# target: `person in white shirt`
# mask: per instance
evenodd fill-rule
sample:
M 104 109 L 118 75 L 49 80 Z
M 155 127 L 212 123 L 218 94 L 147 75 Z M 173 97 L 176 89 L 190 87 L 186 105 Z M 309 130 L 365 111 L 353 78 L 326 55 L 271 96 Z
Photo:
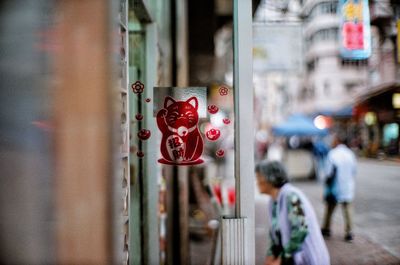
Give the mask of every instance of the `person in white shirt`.
M 345 145 L 345 137 L 336 134 L 333 141 L 333 149 L 328 152 L 328 176 L 325 183 L 326 183 L 325 196 L 326 208 L 322 231 L 322 235 L 329 237 L 330 235 L 330 230 L 331 218 L 336 206 L 338 203 L 342 205 L 345 224 L 345 241 L 353 241 L 351 204 L 354 198 L 355 188 L 355 181 L 357 162 L 354 153 Z

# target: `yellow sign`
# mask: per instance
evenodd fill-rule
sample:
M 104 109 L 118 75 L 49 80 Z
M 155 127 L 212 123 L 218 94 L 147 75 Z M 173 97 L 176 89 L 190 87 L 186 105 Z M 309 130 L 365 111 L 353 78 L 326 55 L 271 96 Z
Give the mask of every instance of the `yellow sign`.
M 362 2 L 354 3 L 354 2 L 350 0 L 343 6 L 343 11 L 345 20 L 348 21 L 352 21 L 356 20 L 360 22 L 363 20 L 363 4 Z

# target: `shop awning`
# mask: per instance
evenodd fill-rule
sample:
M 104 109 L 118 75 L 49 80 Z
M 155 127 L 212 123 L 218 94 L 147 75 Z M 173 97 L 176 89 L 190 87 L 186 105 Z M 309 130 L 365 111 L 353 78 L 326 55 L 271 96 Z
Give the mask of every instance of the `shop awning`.
M 295 114 L 290 116 L 286 121 L 282 123 L 272 127 L 272 131 L 274 135 L 279 136 L 295 136 L 293 135 L 300 136 L 324 136 L 328 134 L 328 129 L 319 129 L 314 125 L 313 120 L 301 114 Z
M 327 109 L 316 111 L 312 116 L 314 117 L 320 115 L 328 116 L 333 117 L 342 118 L 351 117 L 353 113 L 353 105 L 349 105 L 338 109 Z
M 391 82 L 383 83 L 382 84 L 372 87 L 363 93 L 357 96 L 356 101 L 355 99 L 355 104 L 358 105 L 368 102 L 368 100 L 375 97 L 390 91 L 400 90 L 400 81 L 395 81 Z

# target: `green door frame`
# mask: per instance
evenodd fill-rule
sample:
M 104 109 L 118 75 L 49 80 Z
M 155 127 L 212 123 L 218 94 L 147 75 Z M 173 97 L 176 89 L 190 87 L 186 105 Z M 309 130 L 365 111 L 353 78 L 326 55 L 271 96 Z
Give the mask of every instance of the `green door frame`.
M 136 114 L 140 113 L 144 116 L 143 120 L 139 122 L 132 118 L 131 123 L 131 146 L 135 146 L 146 154 L 143 158 L 138 158 L 136 152 L 130 153 L 131 171 L 130 216 L 130 225 L 129 229 L 130 233 L 130 264 L 160 264 L 158 210 L 158 177 L 161 173 L 161 168 L 157 162 L 157 153 L 158 155 L 156 132 L 157 128 L 153 116 L 153 100 L 148 103 L 144 100 L 148 98 L 153 99 L 153 88 L 156 84 L 158 75 L 157 64 L 158 60 L 157 35 L 157 31 L 156 24 L 151 22 L 151 20 L 148 16 L 144 16 L 137 17 L 135 14 L 139 12 L 143 15 L 143 11 L 146 7 L 143 3 L 134 6 L 139 9 L 131 11 L 128 25 L 130 45 L 130 51 L 133 50 L 130 60 L 129 71 L 129 85 L 139 80 L 144 84 L 145 88 L 141 95 L 134 94 L 131 89 L 129 94 L 130 104 L 130 117 L 135 117 Z M 152 134 L 150 139 L 143 141 L 139 141 L 136 135 L 138 131 L 143 128 L 150 130 Z

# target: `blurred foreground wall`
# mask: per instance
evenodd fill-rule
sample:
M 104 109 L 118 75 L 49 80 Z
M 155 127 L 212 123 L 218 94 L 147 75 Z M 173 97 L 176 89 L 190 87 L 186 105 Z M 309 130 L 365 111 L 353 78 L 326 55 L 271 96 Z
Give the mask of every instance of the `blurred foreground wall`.
M 45 44 L 44 39 L 50 25 L 52 5 L 50 1 L 2 1 L 0 5 L 0 123 L 0 229 L 0 257 L 1 263 L 12 264 L 34 264 L 53 263 L 55 247 L 52 235 L 54 231 L 54 215 L 52 209 L 53 189 L 51 145 L 52 135 L 49 120 L 51 106 L 49 85 L 46 81 L 50 75 L 49 59 L 48 54 L 43 49 Z
M 113 244 L 114 228 L 111 218 L 114 206 L 113 187 L 113 152 L 112 97 L 111 86 L 112 82 L 111 37 L 112 23 L 110 17 L 112 11 L 111 0 L 84 0 L 80 1 L 66 0 L 34 0 L 30 1 L 12 0 L 0 2 L 0 264 L 114 264 Z

